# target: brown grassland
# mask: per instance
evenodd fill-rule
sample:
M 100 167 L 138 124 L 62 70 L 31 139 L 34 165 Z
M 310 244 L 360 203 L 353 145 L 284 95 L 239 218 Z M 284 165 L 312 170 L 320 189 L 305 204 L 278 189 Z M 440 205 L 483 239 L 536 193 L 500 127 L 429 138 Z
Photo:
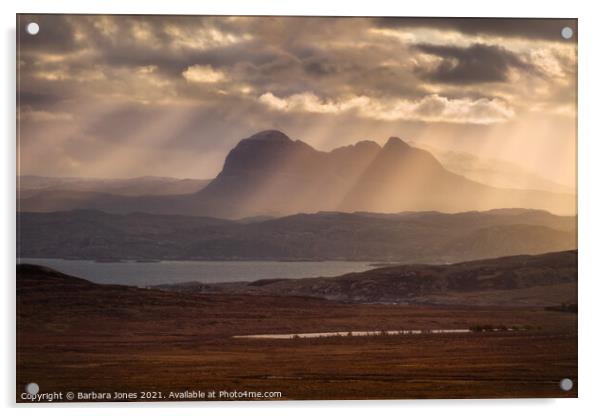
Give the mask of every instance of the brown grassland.
M 98 285 L 40 268 L 19 266 L 17 274 L 17 401 L 23 401 L 21 393 L 28 382 L 38 382 L 41 392 L 130 392 L 159 391 L 165 396 L 170 392 L 197 391 L 281 391 L 283 399 L 378 399 L 457 398 L 577 397 L 577 314 L 548 311 L 541 308 L 414 306 L 362 304 L 347 304 L 305 297 L 190 294 L 120 286 Z M 461 334 L 388 335 L 277 340 L 233 339 L 233 335 L 340 331 L 467 328 L 475 325 L 518 326 L 529 329 L 520 331 L 476 332 Z M 576 384 L 571 392 L 560 391 L 559 380 L 570 377 Z

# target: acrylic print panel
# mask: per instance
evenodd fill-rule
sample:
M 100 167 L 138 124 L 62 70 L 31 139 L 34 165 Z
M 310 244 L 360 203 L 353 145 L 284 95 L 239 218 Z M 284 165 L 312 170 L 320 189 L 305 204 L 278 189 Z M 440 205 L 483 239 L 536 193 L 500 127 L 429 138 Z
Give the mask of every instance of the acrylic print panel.
M 67 15 L 18 15 L 18 187 L 17 344 L 16 401 L 25 402 L 133 401 L 577 397 L 576 87 L 577 23 L 576 19 L 520 19 Z

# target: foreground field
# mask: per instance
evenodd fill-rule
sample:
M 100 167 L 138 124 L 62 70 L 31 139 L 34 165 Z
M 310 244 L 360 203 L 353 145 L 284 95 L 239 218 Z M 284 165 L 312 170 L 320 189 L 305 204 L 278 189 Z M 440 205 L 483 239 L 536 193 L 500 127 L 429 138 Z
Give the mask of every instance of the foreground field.
M 281 399 L 374 399 L 516 397 L 577 397 L 577 341 L 576 314 L 533 308 L 415 306 L 348 304 L 303 297 L 232 295 L 206 295 L 98 285 L 35 266 L 19 266 L 17 273 L 17 401 L 27 401 L 20 396 L 26 384 L 32 381 L 40 385 L 40 393 L 53 392 L 137 393 L 132 400 L 165 399 L 170 392 L 214 391 L 218 392 L 281 392 Z M 273 340 L 259 339 L 234 339 L 234 335 L 342 331 L 371 331 L 413 329 L 456 329 L 476 326 L 521 327 L 522 331 L 473 332 L 466 334 L 437 334 Z M 564 377 L 571 378 L 576 384 L 571 392 L 562 392 L 557 384 Z M 161 396 L 141 397 L 141 392 L 160 392 Z

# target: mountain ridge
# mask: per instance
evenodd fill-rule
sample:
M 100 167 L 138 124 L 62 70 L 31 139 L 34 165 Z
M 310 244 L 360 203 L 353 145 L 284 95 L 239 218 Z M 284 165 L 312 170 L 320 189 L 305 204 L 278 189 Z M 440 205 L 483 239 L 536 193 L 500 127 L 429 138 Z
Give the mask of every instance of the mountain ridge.
M 54 195 L 47 193 L 19 199 L 20 211 L 42 212 L 83 208 L 102 210 L 113 213 L 124 213 L 140 211 L 158 214 L 175 214 L 238 218 L 270 215 L 279 216 L 297 213 L 333 210 L 351 212 L 358 211 L 387 212 L 435 210 L 445 212 L 481 211 L 496 208 L 535 208 L 563 214 L 575 214 L 575 196 L 540 191 L 520 190 L 496 188 L 476 182 L 449 171 L 428 151 L 414 147 L 396 137 L 392 137 L 381 147 L 377 143 L 364 140 L 326 152 L 318 150 L 300 140 L 294 140 L 278 130 L 266 130 L 241 140 L 227 155 L 221 172 L 203 188 L 193 193 L 177 195 L 125 196 L 87 195 Z

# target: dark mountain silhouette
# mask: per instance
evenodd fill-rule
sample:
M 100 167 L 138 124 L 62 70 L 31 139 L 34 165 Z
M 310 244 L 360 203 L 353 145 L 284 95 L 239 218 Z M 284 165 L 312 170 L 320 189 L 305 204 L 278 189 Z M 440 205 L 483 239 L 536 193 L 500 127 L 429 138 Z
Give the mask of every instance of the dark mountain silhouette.
M 109 214 L 97 211 L 81 211 L 46 213 L 23 213 L 19 214 L 18 257 L 74 258 L 104 260 L 176 259 L 219 260 L 346 260 L 441 263 L 518 254 L 534 254 L 576 248 L 576 217 L 559 217 L 540 210 L 507 209 L 484 212 L 470 212 L 455 214 L 445 214 L 436 212 L 384 214 L 324 212 L 313 214 L 300 214 L 274 219 L 250 221 L 234 221 L 195 216 L 156 215 L 139 213 L 123 215 Z
M 355 145 L 338 148 L 331 152 L 321 152 L 300 141 L 293 141 L 281 132 L 272 130 L 262 132 L 243 140 L 228 154 L 221 172 L 208 186 L 197 194 L 201 199 L 209 201 L 230 217 L 237 217 L 266 214 L 278 215 L 336 209 L 345 191 L 350 188 L 360 174 L 372 161 L 382 148 L 374 142 L 362 141 Z
M 575 202 L 574 196 L 555 194 L 542 191 L 500 189 L 478 183 L 448 171 L 429 152 L 412 147 L 398 138 L 391 137 L 386 144 L 345 197 L 340 207 L 343 211 L 351 209 L 378 212 L 382 212 L 381 207 L 395 207 L 399 210 L 436 210 L 450 212 L 473 210 L 484 210 L 502 207 L 534 207 L 556 212 L 571 212 L 571 207 Z
M 563 214 L 575 214 L 575 196 L 539 191 L 499 189 L 475 182 L 448 171 L 427 151 L 412 147 L 398 138 L 391 138 L 382 148 L 374 142 L 364 141 L 328 152 L 319 151 L 299 140 L 292 140 L 283 133 L 269 129 L 242 140 L 227 156 L 222 170 L 216 178 L 204 188 L 193 194 L 179 195 L 132 197 L 119 197 L 103 194 L 74 195 L 61 193 L 38 195 L 20 200 L 20 211 L 51 211 L 81 208 L 101 210 L 114 213 L 144 212 L 162 214 L 201 215 L 225 218 L 237 218 L 268 215 L 279 216 L 303 212 L 330 211 L 358 211 L 389 212 L 433 210 L 448 212 L 502 208 L 535 208 Z

